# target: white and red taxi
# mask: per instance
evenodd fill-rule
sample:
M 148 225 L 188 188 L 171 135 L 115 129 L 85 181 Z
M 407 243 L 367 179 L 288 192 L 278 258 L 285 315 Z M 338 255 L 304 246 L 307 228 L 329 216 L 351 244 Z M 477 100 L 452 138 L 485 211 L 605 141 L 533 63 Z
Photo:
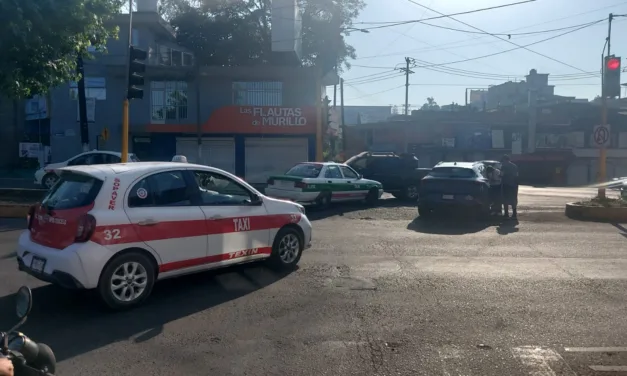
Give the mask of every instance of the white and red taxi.
M 277 268 L 290 268 L 297 264 L 304 249 L 310 246 L 312 231 L 303 206 L 290 202 L 266 197 L 238 177 L 218 169 L 199 165 L 168 162 L 140 162 L 136 163 L 66 167 L 59 170 L 60 179 L 40 204 L 31 208 L 28 220 L 28 229 L 20 235 L 17 252 L 19 269 L 39 279 L 69 288 L 96 289 L 106 304 L 115 309 L 129 308 L 142 302 L 149 296 L 156 280 L 242 263 L 266 259 Z

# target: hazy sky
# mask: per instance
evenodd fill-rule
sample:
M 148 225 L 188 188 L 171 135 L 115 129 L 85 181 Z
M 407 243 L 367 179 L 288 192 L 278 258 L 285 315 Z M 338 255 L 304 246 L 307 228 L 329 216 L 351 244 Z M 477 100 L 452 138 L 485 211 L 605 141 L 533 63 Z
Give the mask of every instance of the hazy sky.
M 556 85 L 556 94 L 592 99 L 600 90 L 600 78 L 601 54 L 607 33 L 607 18 L 609 13 L 627 14 L 627 1 L 611 0 L 538 0 L 529 3 L 453 17 L 490 33 L 525 33 L 555 29 L 584 24 L 603 19 L 601 23 L 528 47 L 533 50 L 565 63 L 563 64 L 522 49 L 471 61 L 433 67 L 439 70 L 446 69 L 448 73 L 416 67 L 410 78 L 409 104 L 421 106 L 428 96 L 433 96 L 439 104 L 464 103 L 465 89 L 486 87 L 506 81 L 520 79 L 534 68 L 540 73 L 549 73 L 550 83 Z M 342 75 L 345 80 L 345 105 L 404 105 L 404 74 L 394 75 L 394 67 L 404 67 L 404 57 L 410 57 L 419 60 L 418 65 L 447 63 L 496 53 L 517 47 L 489 35 L 446 30 L 418 23 L 412 23 L 399 26 L 370 30 L 369 34 L 354 31 L 347 39 L 357 50 L 357 59 L 352 61 L 353 67 Z M 355 23 L 355 27 L 367 27 L 378 26 L 359 22 L 403 21 L 440 16 L 413 3 L 421 4 L 445 14 L 449 14 L 517 2 L 521 0 L 367 0 L 367 6 Z M 627 16 L 613 21 L 611 53 L 627 58 Z M 511 36 L 510 41 L 519 45 L 525 45 L 574 30 L 574 28 L 551 32 Z M 441 26 L 478 32 L 477 30 L 447 18 L 425 21 Z M 623 81 L 627 83 L 627 72 L 623 72 Z M 333 91 L 330 87 L 327 91 L 331 98 Z M 627 67 L 627 59 L 623 59 L 623 67 Z M 586 75 L 581 72 L 596 72 Z

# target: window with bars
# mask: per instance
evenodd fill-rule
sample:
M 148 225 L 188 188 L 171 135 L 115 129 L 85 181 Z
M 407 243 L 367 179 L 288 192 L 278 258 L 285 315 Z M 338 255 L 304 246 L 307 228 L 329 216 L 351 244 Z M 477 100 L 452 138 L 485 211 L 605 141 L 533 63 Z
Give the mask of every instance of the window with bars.
M 246 106 L 282 106 L 283 91 L 282 82 L 277 82 L 265 81 L 263 82 L 233 82 L 233 102 L 235 105 Z
M 151 121 L 154 123 L 162 123 L 168 120 L 183 120 L 188 119 L 188 87 L 187 82 L 181 81 L 151 81 Z
M 178 67 L 191 67 L 194 63 L 193 55 L 190 53 L 177 50 L 165 45 L 155 44 L 149 48 L 149 56 L 148 60 L 149 64 L 154 65 Z

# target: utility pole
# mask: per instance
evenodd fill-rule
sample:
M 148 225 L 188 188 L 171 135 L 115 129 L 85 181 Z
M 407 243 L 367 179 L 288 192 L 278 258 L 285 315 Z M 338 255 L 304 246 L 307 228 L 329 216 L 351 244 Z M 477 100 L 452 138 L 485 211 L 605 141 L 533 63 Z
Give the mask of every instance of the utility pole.
M 129 132 L 129 98 L 128 87 L 125 92 L 123 104 L 123 118 L 122 122 L 121 147 L 121 159 L 122 163 L 128 162 Z M 129 82 L 130 76 L 130 70 L 132 38 L 132 24 L 133 4 L 133 0 L 129 0 L 129 27 L 128 31 L 127 58 L 125 85 Z
M 607 151 L 605 145 L 601 145 L 599 152 L 598 178 L 598 182 L 602 184 L 606 181 L 606 167 Z M 602 73 L 601 107 L 601 124 L 604 128 L 607 124 L 607 99 L 605 91 L 605 81 Z M 610 56 L 611 42 L 611 29 L 613 17 L 613 13 L 610 13 L 608 19 L 608 35 L 606 40 L 607 42 L 607 56 Z M 599 199 L 604 199 L 606 196 L 606 189 L 601 185 L 598 189 L 597 195 Z M 602 72 L 605 71 L 605 60 L 602 55 Z
M 405 93 L 405 109 L 404 113 L 407 117 L 409 110 L 409 103 L 408 99 L 409 91 L 409 74 L 411 74 L 416 73 L 410 70 L 410 63 L 413 65 L 414 61 L 411 57 L 406 57 L 405 60 L 406 65 L 405 68 L 400 68 L 401 71 L 405 72 L 406 79 L 405 88 L 406 88 Z
M 81 77 L 77 83 L 78 98 L 79 114 L 79 119 L 81 138 L 82 148 L 83 152 L 89 151 L 89 134 L 87 114 L 86 103 L 85 80 L 85 76 L 83 60 L 80 55 L 77 59 L 77 74 Z
M 342 138 L 342 145 L 343 161 L 347 160 L 345 155 L 347 147 L 347 135 L 345 123 L 344 108 L 344 82 L 343 78 L 340 78 L 340 101 L 341 121 L 341 125 L 340 123 Z

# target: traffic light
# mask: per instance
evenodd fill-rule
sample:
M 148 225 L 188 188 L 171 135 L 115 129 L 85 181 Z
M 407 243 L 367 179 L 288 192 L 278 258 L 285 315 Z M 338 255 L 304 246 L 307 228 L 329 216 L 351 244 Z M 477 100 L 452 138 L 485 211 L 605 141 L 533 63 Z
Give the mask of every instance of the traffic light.
M 613 56 L 606 56 L 604 61 L 603 76 L 603 94 L 607 97 L 620 97 L 620 92 L 621 86 L 620 82 L 621 66 L 621 58 Z
M 143 50 L 130 46 L 129 55 L 129 65 L 127 95 L 127 99 L 143 99 L 143 93 L 144 79 L 143 74 L 146 69 L 146 65 L 142 62 L 147 59 L 147 52 Z

